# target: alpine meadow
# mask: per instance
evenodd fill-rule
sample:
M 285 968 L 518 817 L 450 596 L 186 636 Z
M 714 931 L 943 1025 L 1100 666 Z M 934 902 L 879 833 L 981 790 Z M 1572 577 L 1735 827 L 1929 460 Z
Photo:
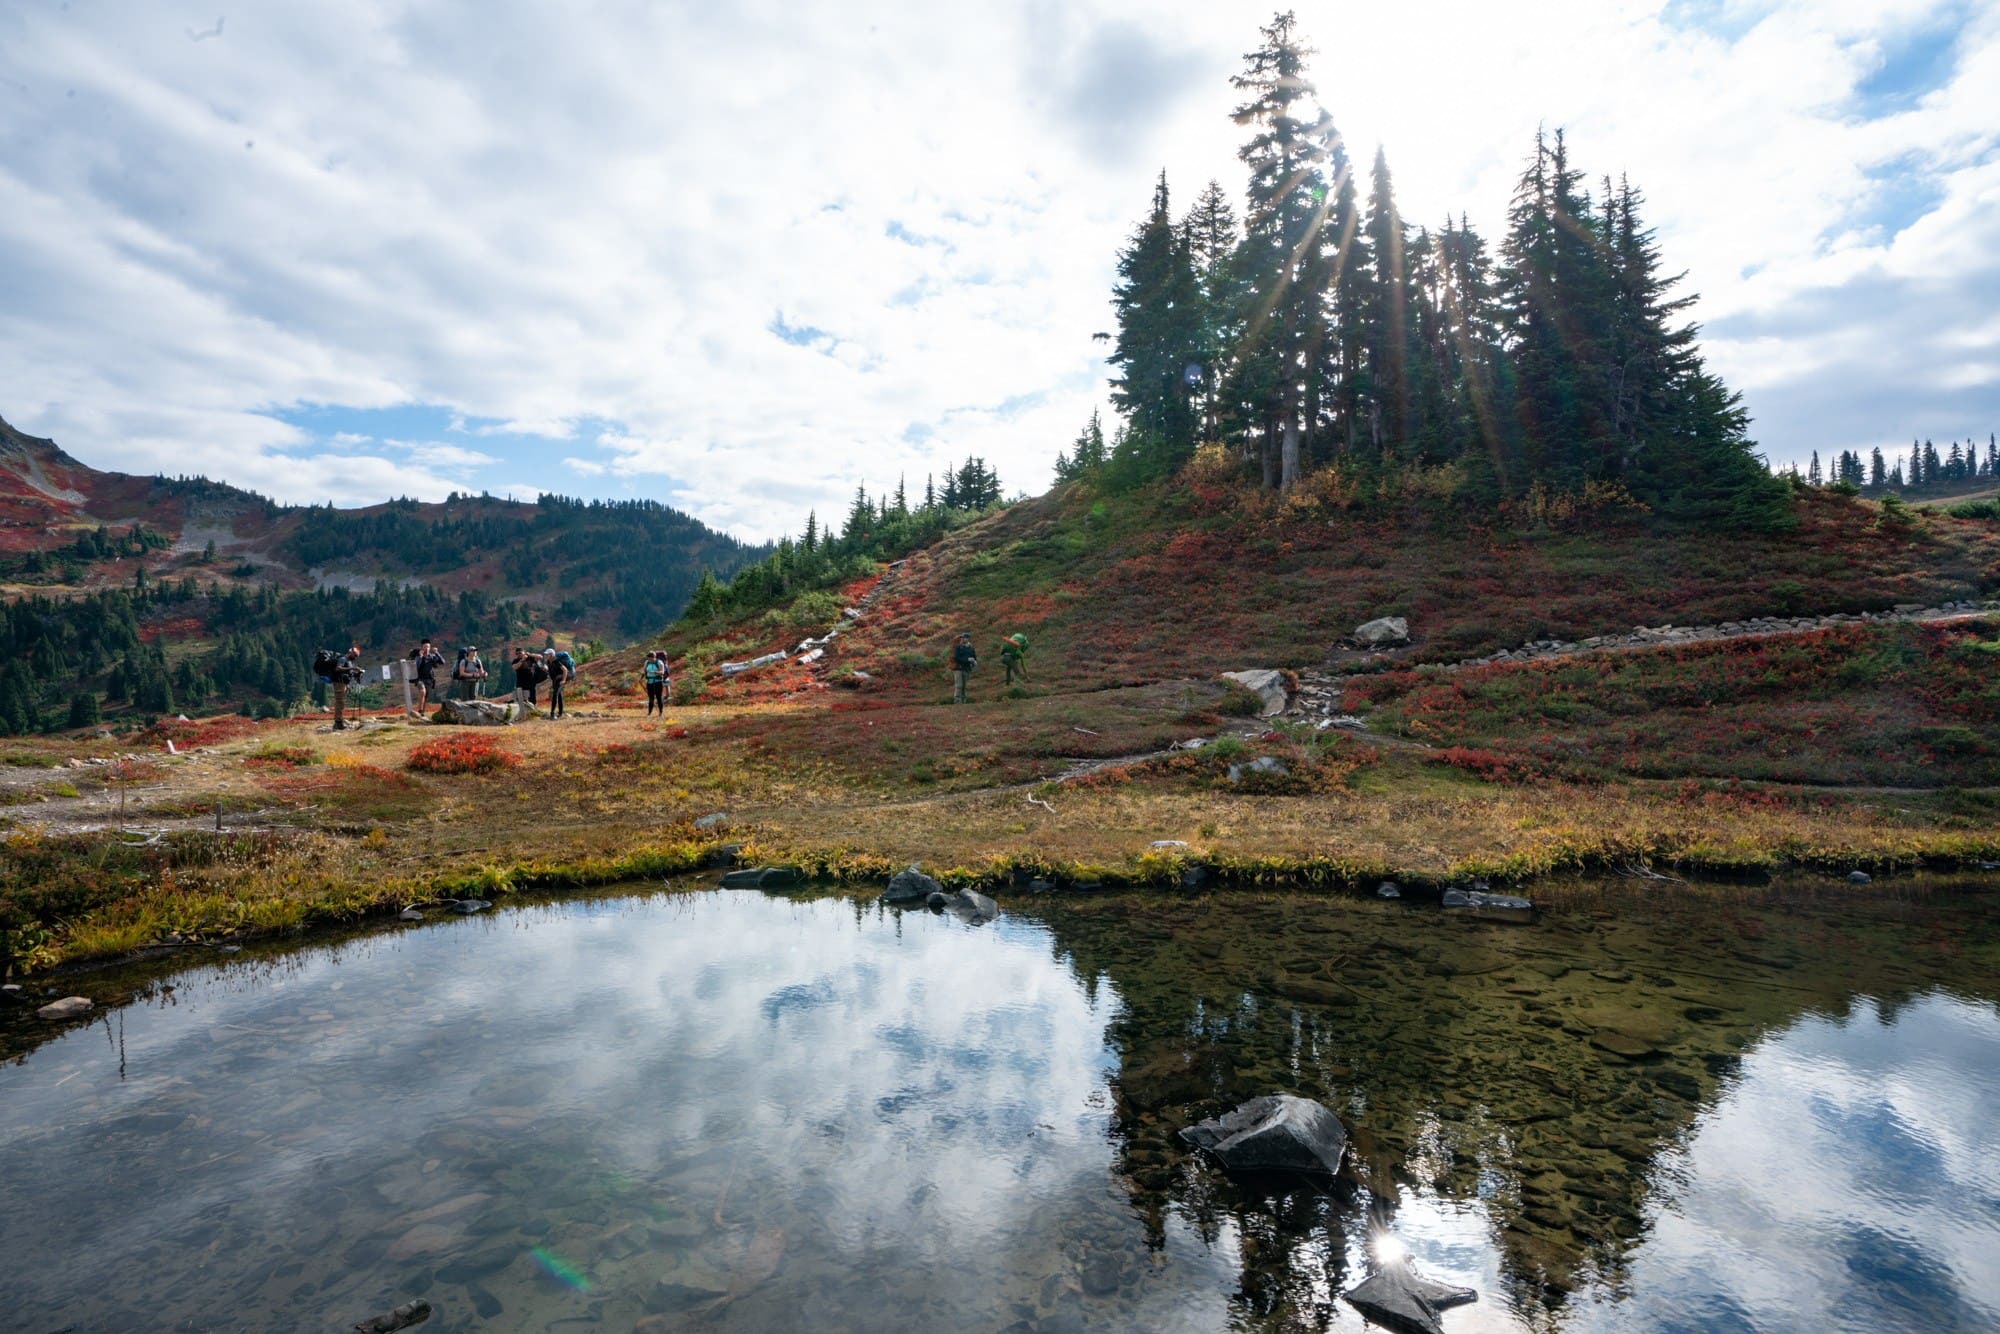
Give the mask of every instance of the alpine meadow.
M 571 16 L 384 3 L 166 22 L 136 3 L 0 17 L 0 74 L 24 119 L 0 137 L 12 310 L 0 337 L 0 885 L 0 1303 L 27 1329 L 898 1329 L 1272 1331 L 1971 1330 L 2000 1322 L 2000 999 L 2000 410 L 1997 11 L 1990 5 L 1421 5 L 1392 14 L 1119 3 L 947 16 L 891 0 L 770 18 L 593 0 Z

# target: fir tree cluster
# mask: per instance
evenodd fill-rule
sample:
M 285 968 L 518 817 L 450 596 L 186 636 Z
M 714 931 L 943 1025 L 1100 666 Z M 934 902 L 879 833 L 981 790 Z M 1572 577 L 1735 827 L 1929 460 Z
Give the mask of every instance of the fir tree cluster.
M 1185 215 L 1175 216 L 1165 175 L 1118 261 L 1110 395 L 1123 420 L 1107 444 L 1096 420 L 1058 461 L 1058 475 L 1134 483 L 1173 472 L 1204 441 L 1236 447 L 1266 487 L 1291 488 L 1314 466 L 1462 465 L 1471 497 L 1497 501 L 1541 486 L 1564 491 L 1594 482 L 1620 484 L 1669 515 L 1778 528 L 1793 523 L 1788 490 L 1756 455 L 1741 400 L 1704 367 L 1676 276 L 1665 273 L 1640 191 L 1624 179 L 1589 190 L 1561 132 L 1539 133 L 1516 188 L 1497 255 L 1462 215 L 1435 228 L 1410 226 L 1398 208 L 1386 156 L 1378 150 L 1364 185 L 1308 74 L 1309 51 L 1290 12 L 1274 17 L 1233 83 L 1243 96 L 1233 119 L 1250 133 L 1238 153 L 1250 178 L 1240 221 L 1225 191 L 1212 180 Z
M 1942 452 L 1931 440 L 1912 441 L 1907 455 L 1897 452 L 1887 455 L 1879 446 L 1872 448 L 1865 462 L 1857 450 L 1841 450 L 1834 455 L 1830 467 L 1823 468 L 1818 450 L 1813 451 L 1808 467 L 1802 474 L 1794 463 L 1785 475 L 1811 486 L 1845 485 L 1861 491 L 1912 493 L 1924 491 L 1944 491 L 2000 481 L 2000 436 L 1991 433 L 1983 450 L 1974 437 L 1962 442 L 1952 440 Z
M 858 487 L 840 531 L 822 530 L 815 512 L 810 513 L 802 537 L 783 539 L 767 559 L 742 569 L 726 584 L 705 569 L 687 604 L 686 618 L 707 623 L 724 613 L 737 614 L 786 602 L 796 596 L 869 574 L 878 562 L 933 543 L 951 529 L 1003 503 L 999 475 L 983 458 L 973 457 L 944 469 L 941 484 L 936 475 L 927 476 L 921 498 L 911 498 L 905 481 L 899 480 L 893 492 L 871 498 L 864 487 Z

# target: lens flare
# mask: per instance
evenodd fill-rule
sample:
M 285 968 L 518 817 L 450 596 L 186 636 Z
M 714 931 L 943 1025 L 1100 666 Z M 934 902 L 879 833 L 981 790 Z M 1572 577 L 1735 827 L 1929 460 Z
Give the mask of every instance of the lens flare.
M 579 1292 L 589 1291 L 589 1282 L 574 1266 L 545 1248 L 538 1246 L 532 1249 L 531 1254 L 554 1279 Z
M 1381 1264 L 1394 1264 L 1407 1258 L 1409 1253 L 1406 1245 L 1401 1239 L 1390 1233 L 1383 1232 L 1375 1235 L 1369 1243 L 1370 1250 L 1376 1261 Z

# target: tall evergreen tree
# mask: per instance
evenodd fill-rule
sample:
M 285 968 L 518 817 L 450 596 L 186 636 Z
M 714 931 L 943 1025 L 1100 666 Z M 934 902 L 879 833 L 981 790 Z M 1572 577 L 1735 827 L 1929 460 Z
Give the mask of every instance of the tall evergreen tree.
M 1227 373 L 1239 326 L 1240 305 L 1233 262 L 1239 242 L 1235 213 L 1219 181 L 1210 179 L 1181 225 L 1200 295 L 1197 360 L 1201 370 L 1196 387 L 1197 431 L 1201 439 L 1212 440 L 1220 437 L 1220 386 Z
M 1406 268 L 1407 232 L 1396 206 L 1385 153 L 1378 148 L 1372 168 L 1366 227 L 1365 329 L 1371 443 L 1378 450 L 1390 444 L 1405 446 L 1411 434 L 1410 341 L 1410 292 Z
M 1203 302 L 1188 235 L 1172 218 L 1167 180 L 1163 171 L 1155 187 L 1150 212 L 1121 254 L 1113 302 L 1119 328 L 1109 360 L 1119 370 L 1112 382 L 1112 399 L 1126 415 L 1146 473 L 1164 472 L 1178 465 L 1191 452 L 1197 429 L 1194 399 L 1203 347 Z
M 1231 82 L 1248 97 L 1234 112 L 1235 122 L 1254 131 L 1238 153 L 1250 173 L 1243 243 L 1239 252 L 1243 327 L 1230 396 L 1257 451 L 1266 485 L 1289 487 L 1300 477 L 1307 376 L 1318 360 L 1326 334 L 1326 222 L 1334 200 L 1326 174 L 1337 138 L 1328 114 L 1316 105 L 1314 87 L 1304 74 L 1310 51 L 1298 37 L 1294 14 L 1284 12 L 1262 30 L 1263 45 L 1246 55 L 1244 71 Z

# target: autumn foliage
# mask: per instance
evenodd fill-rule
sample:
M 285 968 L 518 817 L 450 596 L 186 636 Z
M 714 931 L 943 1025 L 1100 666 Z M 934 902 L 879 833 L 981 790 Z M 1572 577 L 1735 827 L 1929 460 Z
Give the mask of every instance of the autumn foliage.
M 404 765 L 414 771 L 433 774 L 487 773 L 499 771 L 519 765 L 522 758 L 519 754 L 500 749 L 491 735 L 474 733 L 451 735 L 424 742 L 413 748 Z

